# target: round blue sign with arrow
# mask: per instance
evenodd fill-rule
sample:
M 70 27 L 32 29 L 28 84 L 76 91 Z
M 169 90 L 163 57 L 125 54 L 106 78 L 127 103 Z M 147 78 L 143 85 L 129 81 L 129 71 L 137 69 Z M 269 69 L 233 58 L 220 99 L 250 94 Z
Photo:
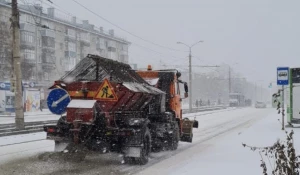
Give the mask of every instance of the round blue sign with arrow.
M 55 89 L 53 89 L 49 94 L 47 100 L 47 104 L 50 111 L 55 114 L 60 115 L 66 112 L 67 105 L 70 103 L 71 99 L 67 91 L 63 89 L 57 88 Z

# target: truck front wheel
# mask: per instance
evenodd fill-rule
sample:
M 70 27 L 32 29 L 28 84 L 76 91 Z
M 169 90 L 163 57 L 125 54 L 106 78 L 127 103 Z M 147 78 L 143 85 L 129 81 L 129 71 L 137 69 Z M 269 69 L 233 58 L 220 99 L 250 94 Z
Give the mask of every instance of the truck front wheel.
M 140 157 L 135 158 L 135 160 L 138 164 L 143 165 L 147 164 L 148 160 L 149 160 L 149 156 L 151 148 L 151 137 L 150 132 L 148 127 L 146 127 L 144 132 L 142 148 L 141 149 Z
M 179 130 L 178 123 L 176 122 L 172 132 L 172 134 L 168 143 L 169 143 L 168 146 L 169 149 L 172 150 L 176 150 L 178 148 L 179 140 L 179 136 L 180 138 L 179 134 Z

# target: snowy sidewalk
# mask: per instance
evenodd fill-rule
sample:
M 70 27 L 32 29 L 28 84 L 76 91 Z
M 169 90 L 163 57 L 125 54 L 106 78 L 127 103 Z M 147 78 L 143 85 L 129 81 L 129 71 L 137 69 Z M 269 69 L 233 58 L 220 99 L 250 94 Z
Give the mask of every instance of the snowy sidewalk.
M 24 112 L 24 115 L 27 116 L 42 115 L 48 115 L 53 114 L 48 110 L 50 109 L 43 109 L 43 111 L 29 112 Z M 14 117 L 15 115 L 15 113 L 5 114 L 1 114 L 0 112 L 0 117 Z
M 30 112 L 25 112 L 24 114 L 25 122 L 31 122 L 42 121 L 53 120 L 57 120 L 61 117 L 58 115 L 53 114 L 47 109 L 42 110 L 44 111 Z M 0 124 L 4 124 L 13 123 L 15 122 L 15 113 L 10 114 L 12 115 L 4 115 L 0 114 Z

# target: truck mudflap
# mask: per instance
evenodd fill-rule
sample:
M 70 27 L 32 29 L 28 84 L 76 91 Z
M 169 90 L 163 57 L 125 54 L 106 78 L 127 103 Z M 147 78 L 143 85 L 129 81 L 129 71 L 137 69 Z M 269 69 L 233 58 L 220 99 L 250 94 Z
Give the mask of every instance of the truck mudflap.
M 198 128 L 198 121 L 196 120 L 189 120 L 188 118 L 184 118 L 182 122 L 182 132 L 180 140 L 184 142 L 190 142 L 191 144 L 193 137 L 193 128 Z
M 136 157 L 141 157 L 142 146 L 137 146 L 133 147 L 135 146 L 131 146 L 129 147 L 123 148 L 124 155 L 126 155 L 126 157 L 134 157 L 138 158 Z

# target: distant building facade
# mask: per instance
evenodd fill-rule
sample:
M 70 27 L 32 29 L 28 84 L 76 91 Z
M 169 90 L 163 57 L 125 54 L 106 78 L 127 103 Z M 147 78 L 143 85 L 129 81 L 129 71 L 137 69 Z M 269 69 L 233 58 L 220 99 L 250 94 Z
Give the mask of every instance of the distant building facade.
M 22 77 L 24 81 L 34 82 L 36 88 L 46 88 L 65 73 L 69 71 L 83 58 L 88 54 L 95 54 L 126 63 L 128 63 L 128 48 L 130 43 L 124 39 L 115 36 L 114 31 L 105 32 L 102 27 L 97 29 L 94 25 L 90 24 L 88 20 L 79 21 L 75 16 L 63 17 L 53 8 L 44 9 L 38 5 L 23 5 L 19 4 L 20 14 L 20 43 L 22 66 Z M 12 39 L 10 31 L 10 25 L 11 5 L 4 0 L 0 0 L 0 81 L 9 81 L 11 73 L 11 45 Z

